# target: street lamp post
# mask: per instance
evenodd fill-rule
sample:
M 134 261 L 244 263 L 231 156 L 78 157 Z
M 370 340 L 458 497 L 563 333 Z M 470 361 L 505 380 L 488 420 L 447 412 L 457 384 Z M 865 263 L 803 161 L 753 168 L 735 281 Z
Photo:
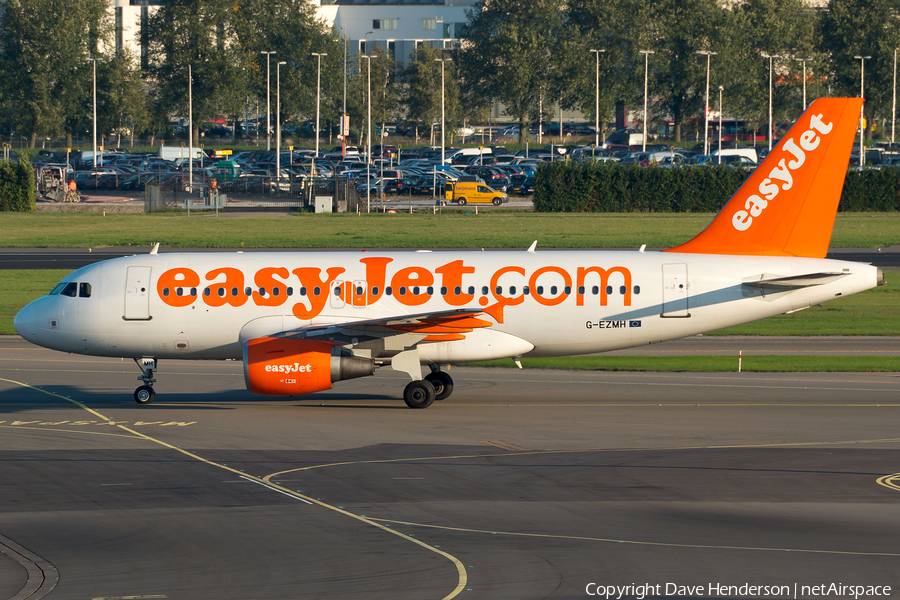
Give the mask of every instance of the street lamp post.
M 892 111 L 892 126 L 891 143 L 893 144 L 895 140 L 896 109 L 896 92 L 897 70 L 897 54 L 898 48 L 895 48 L 894 52 L 893 75 Z
M 280 163 L 281 130 L 280 115 L 280 66 L 286 64 L 286 61 L 279 61 L 276 66 L 277 83 L 276 86 L 277 90 L 276 115 L 276 182 L 280 181 L 281 172 Z M 280 192 L 280 184 L 276 183 L 279 187 Z
M 813 59 L 809 58 L 800 58 L 795 60 L 802 63 L 803 69 L 802 75 L 803 79 L 803 110 L 805 111 L 807 107 L 807 84 L 806 67 L 806 63 Z
M 193 141 L 192 112 L 192 65 L 188 64 L 189 74 L 189 141 L 189 171 L 188 169 L 189 177 L 189 181 L 188 186 L 193 194 L 192 183 L 193 149 L 192 145 Z
M 347 115 L 347 110 L 346 106 L 347 100 L 347 56 L 349 39 L 345 35 L 344 54 L 344 76 L 343 81 L 344 85 L 343 96 L 343 106 L 341 126 L 342 148 L 342 156 L 346 156 L 346 140 L 347 134 L 344 133 L 344 125 Z M 344 25 L 342 24 L 340 29 L 344 30 Z
M 782 57 L 775 55 L 769 55 L 762 52 L 761 56 L 769 59 L 769 72 L 770 76 L 769 81 L 769 94 L 768 117 L 768 148 L 770 152 L 772 150 L 773 140 L 773 82 L 774 78 L 773 65 L 773 59 Z
M 710 70 L 711 56 L 717 54 L 716 52 L 706 51 L 699 51 L 695 54 L 703 55 L 707 56 L 706 84 L 705 93 L 705 107 L 704 105 L 705 119 L 704 146 L 704 155 L 709 155 L 709 149 L 708 129 L 709 125 L 709 90 Z
M 644 96 L 643 132 L 642 139 L 642 152 L 646 151 L 647 127 L 648 101 L 648 77 L 649 55 L 656 52 L 648 50 L 643 50 L 639 53 L 644 54 L 645 58 Z
M 599 54 L 607 51 L 604 49 L 591 49 L 590 52 L 596 54 L 595 95 L 595 119 L 596 123 L 595 142 L 595 147 L 599 147 L 600 125 L 599 100 Z
M 445 78 L 444 63 L 453 60 L 449 58 L 443 58 L 439 59 L 433 59 L 441 64 L 441 79 L 442 83 L 441 88 L 441 163 L 442 167 L 445 166 L 446 159 L 445 158 Z
M 93 110 L 93 145 L 92 160 L 93 168 L 97 169 L 97 160 L 98 156 L 97 151 L 97 103 L 96 80 L 96 65 L 99 58 L 87 58 L 88 61 L 92 62 L 93 72 L 93 98 L 92 102 Z
M 318 158 L 319 148 L 319 141 L 320 133 L 319 135 L 320 112 L 320 89 L 321 67 L 321 59 L 323 56 L 327 56 L 327 53 L 312 53 L 312 56 L 316 56 L 318 61 L 317 72 L 317 92 L 316 115 L 316 145 L 315 149 L 316 153 L 313 160 L 313 175 L 315 175 L 315 159 Z
M 277 51 L 262 51 L 261 53 L 267 55 L 267 100 L 266 107 L 267 111 L 266 128 L 267 150 L 271 150 L 270 120 L 270 55 L 275 54 Z
M 865 125 L 864 120 L 864 103 L 860 116 L 860 136 L 859 159 L 859 166 L 862 167 L 865 163 L 864 134 Z M 854 56 L 854 59 L 861 61 L 861 89 L 860 96 L 865 102 L 864 87 L 864 64 L 866 59 L 871 59 L 871 56 Z
M 367 111 L 367 130 L 366 167 L 367 174 L 366 183 L 367 205 L 367 213 L 371 212 L 371 56 L 366 54 L 360 57 L 368 60 L 368 69 L 367 88 L 368 92 Z
M 722 111 L 722 100 L 723 86 L 719 85 L 718 87 L 719 95 L 719 101 L 718 105 L 719 113 L 719 140 L 718 164 L 721 165 L 722 152 L 722 132 L 723 134 L 722 125 L 723 114 Z

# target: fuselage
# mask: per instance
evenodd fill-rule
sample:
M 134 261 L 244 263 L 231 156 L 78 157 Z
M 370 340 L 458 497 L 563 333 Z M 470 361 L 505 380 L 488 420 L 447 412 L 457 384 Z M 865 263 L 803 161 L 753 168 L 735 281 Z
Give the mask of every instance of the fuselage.
M 464 340 L 438 336 L 417 343 L 422 362 L 452 363 L 515 356 L 554 356 L 596 353 L 684 337 L 801 309 L 877 286 L 879 275 L 875 266 L 816 258 L 713 255 L 628 251 L 410 251 L 406 252 L 289 252 L 146 254 L 106 261 L 80 269 L 67 276 L 52 294 L 30 303 L 16 317 L 15 328 L 27 341 L 61 351 L 103 356 L 169 359 L 241 359 L 244 340 L 320 324 L 336 324 L 461 308 L 482 310 L 493 325 L 467 333 Z M 830 273 L 823 283 L 793 289 L 761 288 L 746 284 L 761 280 L 813 274 Z

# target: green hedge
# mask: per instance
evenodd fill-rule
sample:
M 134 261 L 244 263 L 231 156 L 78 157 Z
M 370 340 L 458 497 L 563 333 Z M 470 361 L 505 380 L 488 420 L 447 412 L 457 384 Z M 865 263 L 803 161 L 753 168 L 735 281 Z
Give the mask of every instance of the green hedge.
M 29 161 L 22 156 L 19 163 L 0 161 L 0 211 L 17 211 L 21 212 L 34 211 L 36 198 L 34 173 Z
M 718 212 L 744 182 L 751 171 L 720 166 L 675 168 L 671 169 L 610 164 L 580 164 L 566 162 L 540 165 L 535 181 L 534 208 L 540 212 Z M 870 169 L 848 172 L 839 207 L 840 211 L 900 211 L 900 168 L 885 168 L 880 170 Z

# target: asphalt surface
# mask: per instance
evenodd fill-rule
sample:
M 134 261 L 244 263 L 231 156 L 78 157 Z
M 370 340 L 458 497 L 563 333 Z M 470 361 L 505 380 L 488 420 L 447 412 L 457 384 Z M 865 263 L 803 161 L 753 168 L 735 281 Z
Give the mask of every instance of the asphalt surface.
M 656 374 L 454 368 L 455 395 L 424 410 L 408 410 L 399 398 L 406 378 L 390 371 L 301 398 L 252 397 L 244 388 L 240 362 L 162 362 L 154 405 L 140 407 L 131 398 L 139 370 L 128 361 L 61 354 L 31 346 L 16 337 L 2 337 L 0 349 L 0 599 L 12 598 L 24 584 L 37 591 L 30 598 L 183 598 L 486 599 L 587 598 L 587 585 L 660 585 L 654 597 L 665 596 L 666 585 L 705 587 L 691 597 L 793 597 L 793 585 L 846 584 L 900 587 L 900 480 L 883 479 L 900 471 L 898 374 Z M 709 593 L 708 584 L 788 586 L 788 594 Z
M 146 253 L 150 251 L 150 247 L 134 247 L 83 248 L 0 248 L 0 269 L 75 269 L 107 259 Z M 900 268 L 900 247 L 890 247 L 879 249 L 833 249 L 827 254 L 828 258 L 873 264 L 883 268 Z M 320 249 L 253 249 L 249 248 L 229 249 L 160 248 L 160 252 L 227 252 L 240 250 L 246 252 L 316 252 Z

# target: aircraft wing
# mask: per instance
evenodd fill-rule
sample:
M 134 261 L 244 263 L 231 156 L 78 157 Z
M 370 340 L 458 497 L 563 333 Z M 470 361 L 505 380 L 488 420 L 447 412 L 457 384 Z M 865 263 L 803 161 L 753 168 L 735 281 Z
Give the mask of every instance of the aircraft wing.
M 282 332 L 273 336 L 300 339 L 321 339 L 349 344 L 354 344 L 365 341 L 408 334 L 418 337 L 418 341 L 426 341 L 431 342 L 460 340 L 465 338 L 465 334 L 479 328 L 490 327 L 492 322 L 478 317 L 484 313 L 479 309 L 454 309 L 447 310 L 337 323 L 312 325 Z

